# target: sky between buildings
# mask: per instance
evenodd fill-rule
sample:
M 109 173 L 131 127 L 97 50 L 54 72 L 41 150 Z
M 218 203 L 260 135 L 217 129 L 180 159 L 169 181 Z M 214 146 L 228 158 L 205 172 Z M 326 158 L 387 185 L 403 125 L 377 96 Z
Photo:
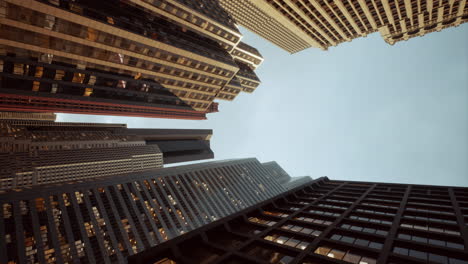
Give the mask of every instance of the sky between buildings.
M 243 41 L 257 48 L 266 59 L 256 72 L 263 82 L 253 94 L 242 93 L 232 102 L 220 101 L 220 113 L 209 114 L 207 121 L 196 121 L 60 114 L 57 121 L 127 123 L 129 127 L 150 128 L 209 128 L 215 130 L 211 143 L 217 159 L 256 157 L 262 162 L 274 160 L 293 176 L 309 175 L 313 178 L 328 175 L 329 179 L 468 186 L 468 23 L 457 27 L 415 38 L 391 46 L 385 43 L 378 33 L 333 47 L 326 51 L 313 48 L 291 55 L 257 36 L 245 30 Z

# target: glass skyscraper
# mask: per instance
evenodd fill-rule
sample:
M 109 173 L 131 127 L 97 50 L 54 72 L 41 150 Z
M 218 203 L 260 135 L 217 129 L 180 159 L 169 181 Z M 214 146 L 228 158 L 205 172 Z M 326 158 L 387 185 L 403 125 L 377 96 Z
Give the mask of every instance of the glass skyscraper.
M 176 237 L 243 210 L 285 192 L 285 188 L 272 177 L 257 159 L 241 159 L 237 160 L 218 161 L 131 173 L 31 187 L 18 191 L 11 190 L 0 195 L 0 263 L 125 263 L 128 257 L 147 250 Z

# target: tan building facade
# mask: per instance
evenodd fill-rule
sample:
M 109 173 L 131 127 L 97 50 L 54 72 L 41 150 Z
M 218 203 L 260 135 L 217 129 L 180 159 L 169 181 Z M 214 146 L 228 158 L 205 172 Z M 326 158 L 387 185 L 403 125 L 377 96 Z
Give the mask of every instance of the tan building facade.
M 260 85 L 260 80 L 254 71 L 264 60 L 262 56 L 257 49 L 243 42 L 239 42 L 235 48 L 230 52 L 239 68 L 239 70 L 236 75 L 232 78 L 230 82 L 221 89 L 217 95 L 216 99 L 220 99 L 232 101 L 241 91 L 251 93 Z
M 235 1 L 225 0 L 220 0 L 221 5 L 235 18 L 238 23 L 292 54 L 313 46 L 325 50 L 332 46 L 379 31 L 385 41 L 392 45 L 397 42 L 453 26 L 457 26 L 468 21 L 468 6 L 465 0 L 400 0 L 396 1 L 382 0 L 336 0 L 332 1 L 324 0 L 239 0 Z
M 56 114 L 52 113 L 38 113 L 18 112 L 0 112 L 0 120 L 5 120 L 9 119 L 16 120 L 31 120 L 50 121 L 55 121 L 56 119 Z
M 51 111 L 55 112 L 173 118 L 190 119 L 206 119 L 205 114 L 211 112 L 213 100 L 218 99 L 233 100 L 236 94 L 226 87 L 235 78 L 241 78 L 245 84 L 244 74 L 236 77 L 240 67 L 234 58 L 257 67 L 263 59 L 257 50 L 245 44 L 238 46 L 242 36 L 232 18 L 215 0 L 187 1 L 183 0 L 166 0 L 92 1 L 86 0 L 72 1 L 0 0 L 0 109 L 16 111 L 23 109 L 40 112 Z M 241 91 L 252 91 L 253 85 L 248 83 L 249 88 Z

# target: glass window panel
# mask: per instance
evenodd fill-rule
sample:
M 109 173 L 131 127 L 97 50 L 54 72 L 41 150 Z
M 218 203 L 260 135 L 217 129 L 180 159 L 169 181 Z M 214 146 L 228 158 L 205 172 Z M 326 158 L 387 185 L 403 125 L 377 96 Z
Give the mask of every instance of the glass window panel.
M 376 261 L 376 259 L 371 258 L 367 257 L 363 257 L 359 263 L 360 264 L 374 264 L 378 263 Z
M 409 235 L 400 233 L 399 235 L 398 233 L 398 238 L 402 239 L 411 240 L 411 236 Z
M 409 254 L 409 256 L 425 260 L 427 260 L 428 254 L 425 252 L 420 251 L 416 250 L 410 249 Z
M 343 259 L 344 261 L 349 262 L 355 264 L 359 263 L 359 262 L 361 258 L 361 256 L 354 254 L 348 252 Z
M 393 253 L 394 251 L 397 255 L 398 254 L 407 256 L 409 254 L 409 250 L 405 248 L 395 247 L 394 246 Z
M 464 249 L 464 245 L 457 243 L 447 242 L 447 247 L 459 249 Z
M 295 247 L 298 243 L 302 242 L 296 239 L 290 239 L 284 244 L 292 247 Z
M 303 228 L 298 226 L 295 226 L 289 230 L 296 232 L 300 232 Z
M 428 239 L 426 238 L 415 236 L 414 237 L 413 235 L 412 240 L 415 241 L 423 243 L 428 243 Z
M 382 230 L 378 230 L 377 229 L 376 234 L 385 236 L 389 233 L 386 231 Z
M 287 264 L 292 263 L 292 262 L 294 259 L 293 257 L 289 256 L 283 256 L 285 257 L 281 258 L 279 263 L 283 264 Z
M 345 253 L 345 252 L 340 250 L 334 249 L 330 251 L 327 255 L 329 257 L 341 260 L 344 257 Z
M 350 237 L 346 236 L 343 236 L 341 239 L 341 241 L 348 243 L 354 243 L 355 239 L 355 238 Z
M 335 234 L 330 238 L 333 240 L 340 240 L 342 236 L 337 234 Z
M 375 233 L 376 231 L 376 229 L 370 228 L 364 228 L 363 231 L 369 233 Z
M 302 242 L 300 243 L 295 247 L 300 249 L 303 250 L 310 244 L 306 242 Z
M 317 231 L 317 230 L 313 232 L 312 235 L 317 236 L 319 236 L 321 233 L 321 231 Z
M 274 241 L 277 243 L 282 244 L 286 242 L 289 238 L 287 237 L 281 236 Z
M 322 255 L 326 255 L 331 249 L 328 247 L 320 246 L 322 247 L 318 247 L 314 252 L 314 253 Z
M 445 246 L 445 241 L 443 241 L 435 239 L 429 239 L 429 244 L 441 246 Z
M 380 243 L 374 242 L 370 242 L 369 247 L 372 248 L 377 249 L 381 249 L 383 245 Z
M 450 264 L 468 264 L 468 261 L 460 260 L 461 259 L 450 258 L 449 261 Z
M 430 261 L 443 264 L 448 264 L 448 258 L 445 256 L 443 256 L 435 254 L 430 253 L 429 256 L 429 261 Z
M 369 241 L 367 240 L 361 239 L 357 239 L 355 242 L 356 245 L 364 246 L 367 247 L 369 243 Z

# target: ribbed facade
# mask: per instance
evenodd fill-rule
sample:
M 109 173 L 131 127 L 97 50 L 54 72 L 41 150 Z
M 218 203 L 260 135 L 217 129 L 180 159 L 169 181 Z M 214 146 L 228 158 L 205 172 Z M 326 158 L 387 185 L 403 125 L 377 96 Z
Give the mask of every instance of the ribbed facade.
M 468 263 L 468 188 L 440 186 L 416 185 L 346 181 L 336 181 L 323 177 L 302 186 L 213 223 L 146 251 L 130 258 L 128 263 L 156 263 L 161 264 L 184 263 L 224 264 L 281 263 L 326 264 L 330 263 L 379 264 L 421 264 L 425 263 L 464 264 Z
M 254 58 L 257 65 L 261 56 L 255 49 L 243 44 L 237 47 L 242 37 L 232 19 L 214 0 L 193 1 L 173 0 L 154 1 L 144 0 L 117 1 L 111 0 L 98 1 L 82 0 L 73 1 L 59 0 L 50 1 L 32 0 L 0 0 L 0 111 L 53 112 L 190 119 L 206 119 L 206 114 L 213 112 L 213 99 L 233 100 L 237 94 L 225 88 L 238 73 L 240 67 L 233 58 L 243 52 L 243 57 L 248 61 Z M 258 77 L 240 73 L 243 83 L 249 87 L 241 90 L 251 92 L 259 85 Z
M 312 181 L 312 178 L 309 176 L 301 176 L 299 177 L 293 177 L 289 182 L 284 185 L 283 185 L 287 190 L 291 190 L 303 185 Z
M 226 0 L 220 0 L 220 4 L 229 12 L 238 23 L 281 48 L 291 53 L 299 52 L 312 46 L 314 42 L 299 28 L 293 23 L 279 13 L 264 0 L 238 0 L 234 1 Z
M 126 125 L 118 124 L 66 123 L 58 123 L 46 121 L 0 120 L 0 190 L 29 187 L 33 186 L 70 181 L 74 181 L 161 168 L 163 164 L 212 158 L 214 154 L 210 148 L 209 140 L 211 136 L 211 130 L 182 130 L 160 129 L 127 129 Z
M 0 112 L 0 120 L 10 119 L 15 120 L 34 120 L 51 121 L 55 121 L 56 119 L 56 114 L 52 113 L 36 113 L 16 112 Z
M 0 263 L 126 263 L 128 257 L 217 220 L 269 199 L 285 191 L 267 172 L 256 159 L 244 159 L 203 163 L 114 176 L 78 182 L 71 182 L 28 189 L 18 192 L 8 192 L 0 195 Z
M 380 32 L 384 40 L 391 45 L 399 41 L 405 40 L 449 27 L 457 26 L 468 21 L 468 6 L 465 0 L 400 0 L 396 1 L 380 0 L 367 1 L 363 0 L 314 0 L 310 1 L 276 0 L 240 0 L 236 1 L 220 0 L 221 5 L 242 25 L 290 53 L 294 53 L 310 47 L 320 48 L 324 50 L 344 42 L 376 32 Z
M 280 167 L 278 163 L 274 161 L 270 162 L 262 163 L 262 165 L 276 181 L 280 183 L 286 190 L 290 190 L 302 185 L 303 185 L 313 180 L 310 176 L 295 177 L 293 178 L 281 167 Z

